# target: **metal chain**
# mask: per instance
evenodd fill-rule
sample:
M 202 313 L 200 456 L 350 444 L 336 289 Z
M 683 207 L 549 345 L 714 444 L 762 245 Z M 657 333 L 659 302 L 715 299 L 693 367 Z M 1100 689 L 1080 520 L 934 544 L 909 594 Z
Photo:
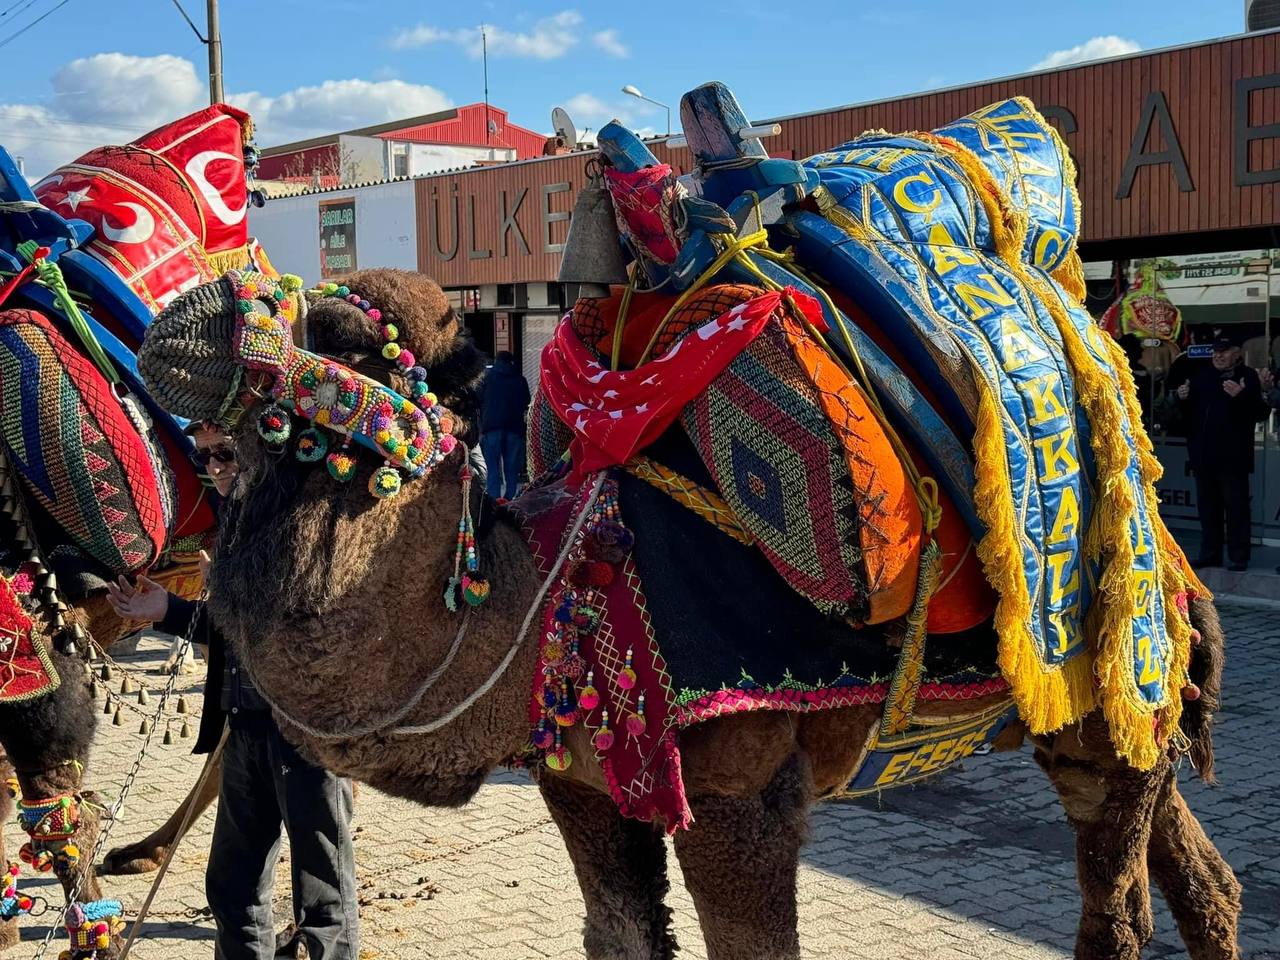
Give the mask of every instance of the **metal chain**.
M 203 604 L 196 603 L 190 620 L 181 641 L 176 659 L 160 698 L 148 732 L 145 736 L 139 752 L 121 787 L 119 795 L 105 817 L 101 819 L 98 837 L 87 861 L 87 867 L 79 872 L 71 889 L 67 894 L 67 907 L 76 904 L 85 879 L 97 860 L 105 845 L 136 779 L 167 701 L 171 694 L 178 678 L 181 664 L 191 643 L 190 636 Z M 55 924 L 51 927 L 32 960 L 42 960 L 55 936 L 64 929 L 64 925 Z

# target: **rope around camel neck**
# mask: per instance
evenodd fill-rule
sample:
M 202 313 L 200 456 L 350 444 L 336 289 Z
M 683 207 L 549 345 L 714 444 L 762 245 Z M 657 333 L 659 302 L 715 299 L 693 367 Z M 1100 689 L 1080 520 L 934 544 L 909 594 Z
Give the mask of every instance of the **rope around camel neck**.
M 470 694 L 443 715 L 425 724 L 396 727 L 388 732 L 392 735 L 413 735 L 433 733 L 451 723 L 489 692 L 510 666 L 523 643 L 534 618 L 541 608 L 543 601 L 563 566 L 589 514 L 604 480 L 604 472 L 599 472 L 554 564 L 538 590 L 513 644 L 486 680 Z M 464 617 L 454 642 L 445 658 L 407 702 L 389 717 L 377 722 L 369 722 L 351 727 L 341 732 L 323 731 L 293 717 L 277 705 L 259 686 L 258 691 L 273 710 L 290 725 L 317 739 L 334 740 L 363 736 L 383 730 L 402 719 L 419 703 L 422 697 L 441 677 L 460 648 L 470 617 L 470 610 Z

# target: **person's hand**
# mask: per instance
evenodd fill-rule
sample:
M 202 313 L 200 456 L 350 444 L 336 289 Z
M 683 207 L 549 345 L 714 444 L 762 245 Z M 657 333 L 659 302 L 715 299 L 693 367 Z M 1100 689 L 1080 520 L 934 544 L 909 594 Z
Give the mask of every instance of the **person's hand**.
M 1177 397 L 1182 400 L 1188 399 L 1190 391 L 1188 382 L 1184 382 L 1177 388 L 1176 393 Z
M 1238 381 L 1227 380 L 1223 382 L 1223 389 L 1230 397 L 1236 397 L 1245 390 L 1245 380 L 1242 378 Z
M 169 601 L 169 594 L 163 587 L 146 577 L 138 575 L 136 585 L 130 584 L 126 578 L 121 575 L 116 583 L 107 582 L 108 599 L 115 612 L 124 619 L 157 622 L 163 620 L 168 611 Z

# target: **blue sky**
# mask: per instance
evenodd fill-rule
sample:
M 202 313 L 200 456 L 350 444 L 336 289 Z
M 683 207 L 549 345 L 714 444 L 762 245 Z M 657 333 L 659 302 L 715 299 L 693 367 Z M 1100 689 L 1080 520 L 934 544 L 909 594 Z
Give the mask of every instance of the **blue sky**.
M 619 92 L 624 83 L 671 105 L 676 127 L 680 95 L 712 78 L 729 83 L 751 117 L 776 116 L 1024 72 L 1056 58 L 1058 62 L 1197 41 L 1242 31 L 1243 3 L 1194 0 L 1087 0 L 1050 5 L 903 0 L 875 5 L 821 0 L 802 5 L 773 0 L 673 4 L 671 14 L 654 5 L 542 2 L 417 3 L 406 0 L 223 0 L 224 75 L 228 98 L 255 113 L 263 146 L 483 99 L 477 26 L 488 23 L 490 99 L 526 127 L 548 131 L 551 107 L 566 104 L 581 130 L 617 116 L 638 130 L 663 132 L 664 111 Z M 0 43 L 41 14 L 53 11 L 20 38 L 0 48 L 0 143 L 27 158 L 28 173 L 36 175 L 96 144 L 127 141 L 143 130 L 203 105 L 206 95 L 205 50 L 169 0 L 28 0 L 0 0 Z M 181 0 L 197 23 L 203 26 L 204 2 Z

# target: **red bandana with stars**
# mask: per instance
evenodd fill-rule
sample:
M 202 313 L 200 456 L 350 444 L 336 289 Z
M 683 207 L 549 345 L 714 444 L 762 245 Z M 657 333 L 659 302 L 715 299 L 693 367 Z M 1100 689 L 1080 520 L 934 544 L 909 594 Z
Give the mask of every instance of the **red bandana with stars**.
M 566 316 L 542 352 L 540 389 L 562 421 L 572 429 L 574 436 L 570 446 L 575 476 L 626 463 L 634 454 L 654 441 L 675 421 L 686 404 L 701 393 L 760 333 L 789 297 L 817 328 L 827 328 L 818 301 L 789 287 L 785 291 L 764 293 L 740 304 L 689 332 L 663 355 L 634 370 L 609 371 L 579 339 Z
M 23 608 L 11 582 L 0 575 L 0 702 L 19 702 L 33 699 L 57 689 L 60 679 L 45 649 L 34 640 L 32 634 L 32 621 Z

